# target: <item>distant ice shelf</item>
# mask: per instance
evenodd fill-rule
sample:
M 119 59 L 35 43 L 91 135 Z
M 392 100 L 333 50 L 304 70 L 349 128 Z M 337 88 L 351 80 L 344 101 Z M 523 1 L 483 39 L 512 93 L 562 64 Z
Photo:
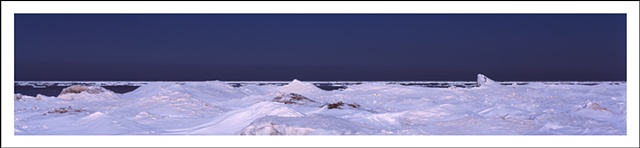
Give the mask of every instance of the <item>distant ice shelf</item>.
M 35 88 L 45 88 L 49 86 L 70 86 L 76 84 L 99 86 L 141 86 L 150 83 L 164 82 L 175 83 L 209 82 L 207 81 L 15 81 L 15 86 L 31 86 Z M 365 84 L 395 84 L 415 86 L 447 87 L 453 86 L 464 87 L 473 87 L 477 83 L 474 81 L 304 81 L 318 86 L 322 85 L 333 86 L 341 86 Z M 549 85 L 616 85 L 625 84 L 625 81 L 498 81 L 496 82 L 502 85 L 526 85 L 532 83 L 539 83 Z M 219 82 L 236 85 L 243 85 L 252 84 L 259 85 L 285 85 L 289 83 L 289 81 L 219 81 Z

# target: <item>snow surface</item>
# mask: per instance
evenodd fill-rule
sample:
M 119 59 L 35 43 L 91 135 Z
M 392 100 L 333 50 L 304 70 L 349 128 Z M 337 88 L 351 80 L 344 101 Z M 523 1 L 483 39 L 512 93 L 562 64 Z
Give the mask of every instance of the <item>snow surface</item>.
M 284 86 L 246 84 L 240 87 L 234 87 L 224 82 L 217 81 L 195 82 L 147 82 L 139 88 L 129 93 L 118 94 L 97 86 L 69 86 L 78 91 L 68 91 L 57 96 L 30 96 L 15 94 L 15 131 L 16 135 L 215 135 L 626 135 L 626 83 L 587 85 L 562 85 L 531 82 L 525 85 L 502 85 L 479 73 L 477 81 L 479 87 L 465 88 L 454 87 L 444 88 L 432 88 L 384 83 L 364 83 L 357 85 L 351 85 L 343 90 L 326 91 L 318 88 L 311 83 L 295 80 Z

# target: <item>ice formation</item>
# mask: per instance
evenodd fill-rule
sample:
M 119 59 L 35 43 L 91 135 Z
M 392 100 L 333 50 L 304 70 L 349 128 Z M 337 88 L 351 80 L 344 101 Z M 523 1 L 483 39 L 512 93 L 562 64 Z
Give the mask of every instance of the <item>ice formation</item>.
M 192 82 L 156 82 L 148 83 L 129 93 L 118 94 L 97 86 L 70 86 L 58 96 L 29 96 L 15 93 L 14 102 L 14 134 L 19 135 L 220 135 L 626 135 L 626 82 L 592 85 L 570 85 L 530 82 L 525 85 L 502 85 L 481 74 L 477 75 L 477 87 L 467 88 L 435 88 L 366 82 L 338 91 L 323 91 L 311 83 L 295 80 L 284 86 L 246 84 L 237 88 L 221 81 Z

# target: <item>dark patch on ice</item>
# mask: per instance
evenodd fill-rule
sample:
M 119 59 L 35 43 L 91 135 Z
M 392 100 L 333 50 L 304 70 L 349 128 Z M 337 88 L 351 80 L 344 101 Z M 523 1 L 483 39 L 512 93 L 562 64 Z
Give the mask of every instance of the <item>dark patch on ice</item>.
M 341 90 L 343 90 L 347 88 L 347 86 L 343 85 L 338 85 L 330 83 L 315 83 L 314 85 L 319 88 L 326 91 Z
M 282 86 L 289 84 L 287 83 L 259 83 L 256 85 L 262 86 L 267 85 Z
M 15 94 L 14 96 L 14 100 L 17 101 L 23 100 L 22 99 L 23 95 L 21 94 Z
M 509 85 L 513 85 L 513 83 L 507 83 L 503 82 L 498 84 L 502 85 L 506 85 L 505 86 Z
M 50 86 L 46 88 L 34 88 L 31 86 L 14 86 L 14 94 L 18 94 L 17 93 L 24 95 L 31 96 L 35 96 L 39 94 L 47 96 L 55 96 L 61 93 L 62 89 L 63 89 L 69 86 Z
M 464 85 L 454 85 L 455 87 L 462 88 L 466 88 L 468 86 Z
M 591 86 L 604 84 L 607 85 L 620 85 L 620 83 L 618 82 L 608 82 L 610 83 L 604 82 L 546 82 L 543 84 L 550 85 L 584 85 Z
M 588 83 L 579 83 L 579 85 L 590 85 L 588 86 L 598 85 L 598 83 L 590 82 L 586 82 Z
M 327 104 L 327 108 L 330 109 L 341 109 L 341 105 L 342 106 L 345 104 L 341 101 L 338 102 L 329 104 Z
M 77 113 L 86 112 L 86 110 L 84 109 L 75 109 L 70 106 L 66 108 L 54 108 L 48 111 L 48 112 L 42 115 L 47 115 L 47 113 L 52 114 L 56 114 L 73 113 Z
M 451 85 L 447 83 L 400 83 L 400 85 L 407 86 L 418 86 L 434 88 L 447 88 L 451 87 Z
M 23 86 L 15 85 L 14 88 L 14 94 L 20 94 L 30 96 L 35 96 L 39 94 L 47 96 L 56 96 L 61 93 L 63 89 L 68 87 L 70 86 L 57 86 L 55 85 L 49 86 L 45 88 L 35 88 L 31 86 Z M 103 86 L 105 89 L 121 94 L 130 92 L 140 87 L 138 86 Z
M 290 94 L 285 94 L 278 96 L 273 99 L 274 102 L 278 102 L 286 104 L 307 104 L 311 102 L 317 102 L 302 95 L 294 93 L 288 93 Z
M 321 89 L 326 91 L 343 90 L 347 88 L 346 84 L 340 83 L 314 83 L 313 85 Z M 289 84 L 287 83 L 258 83 L 255 85 L 262 86 L 283 86 Z M 229 83 L 232 87 L 236 87 L 236 88 L 244 86 L 252 83 Z
M 229 85 L 231 85 L 233 87 L 237 88 L 243 86 L 243 84 L 239 83 L 229 83 Z
M 319 88 L 323 90 L 329 91 L 338 90 L 343 90 L 347 88 L 346 86 L 316 86 Z
M 435 82 L 431 82 L 421 83 L 418 82 L 414 83 L 399 83 L 400 85 L 407 86 L 416 86 L 432 88 L 447 88 L 454 87 L 463 88 L 467 88 L 478 87 L 477 83 L 453 83 Z M 395 83 L 387 83 L 390 84 L 397 84 Z
M 327 109 L 343 109 L 342 107 L 346 104 L 346 105 L 356 109 L 361 107 L 362 106 L 356 103 L 349 103 L 347 104 L 343 102 L 342 101 L 338 101 L 340 102 L 326 104 L 320 107 L 328 106 L 327 107 Z
M 103 88 L 113 91 L 115 93 L 123 94 L 126 93 L 133 91 L 141 86 L 103 86 Z

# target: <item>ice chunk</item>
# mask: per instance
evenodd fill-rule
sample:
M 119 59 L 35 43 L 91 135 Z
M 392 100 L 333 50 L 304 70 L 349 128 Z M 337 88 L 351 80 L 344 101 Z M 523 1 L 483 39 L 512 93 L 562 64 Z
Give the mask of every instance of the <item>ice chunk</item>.
M 99 86 L 74 85 L 63 89 L 62 92 L 58 95 L 58 99 L 59 98 L 70 100 L 80 99 L 87 100 L 98 100 L 113 99 L 117 98 L 117 95 L 113 92 L 109 90 Z
M 71 94 L 78 94 L 84 92 L 91 94 L 97 94 L 105 92 L 110 92 L 110 90 L 108 90 L 102 87 L 98 86 L 92 86 L 78 85 L 74 85 L 63 89 L 61 93 L 58 95 Z
M 274 98 L 273 100 L 274 102 L 278 102 L 286 104 L 297 104 L 301 105 L 306 104 L 317 104 L 316 101 L 315 101 L 304 96 L 299 94 L 293 93 L 289 93 L 287 94 L 283 94 Z
M 279 88 L 279 91 L 287 93 L 294 93 L 305 94 L 312 93 L 320 92 L 324 91 L 322 90 L 311 83 L 303 82 L 300 81 L 296 79 L 295 79 L 287 85 L 283 86 Z
M 486 76 L 482 74 L 478 74 L 477 77 L 477 82 L 478 86 L 483 87 L 499 86 L 501 84 L 497 83 L 491 79 Z

